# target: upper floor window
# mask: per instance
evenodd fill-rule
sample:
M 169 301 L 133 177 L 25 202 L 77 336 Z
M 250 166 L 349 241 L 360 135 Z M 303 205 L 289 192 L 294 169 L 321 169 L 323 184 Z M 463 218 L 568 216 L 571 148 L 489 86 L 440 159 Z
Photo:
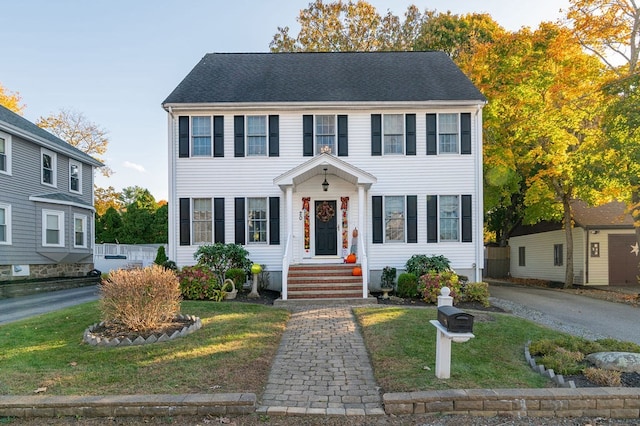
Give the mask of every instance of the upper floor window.
M 82 165 L 77 162 L 71 161 L 69 167 L 69 189 L 71 192 L 82 193 Z
M 384 201 L 385 238 L 385 242 L 405 242 L 405 197 L 401 196 L 385 196 Z
M 195 116 L 191 117 L 192 123 L 191 129 L 192 145 L 192 156 L 212 156 L 211 133 L 211 116 Z
M 315 154 L 328 153 L 335 155 L 336 151 L 336 117 L 332 115 L 319 115 L 315 117 L 315 135 L 316 139 L 315 148 Z
M 59 211 L 43 210 L 42 213 L 42 245 L 52 247 L 64 247 L 64 212 Z
M 56 186 L 57 155 L 49 150 L 42 149 L 41 154 L 41 182 L 46 185 Z
M 87 247 L 87 216 L 74 214 L 74 247 Z
M 0 132 L 0 173 L 11 174 L 11 136 L 7 134 Z
M 193 198 L 193 215 L 192 219 L 193 239 L 193 244 L 211 243 L 213 230 L 212 225 L 212 203 L 210 198 Z
M 11 244 L 11 206 L 7 204 L 0 204 L 0 244 L 5 245 Z
M 267 198 L 247 198 L 247 209 L 248 241 L 251 243 L 266 243 L 267 241 L 268 215 L 267 217 Z
M 440 197 L 440 241 L 459 241 L 459 225 L 460 221 L 459 204 L 459 197 L 455 195 L 444 195 Z
M 246 116 L 247 124 L 247 156 L 267 156 L 267 116 Z
M 403 154 L 404 140 L 404 116 L 401 114 L 385 114 L 383 117 L 383 136 L 384 154 Z
M 458 117 L 458 113 L 444 113 L 439 115 L 439 132 L 438 130 L 439 138 L 439 153 L 458 153 L 458 133 L 459 135 Z

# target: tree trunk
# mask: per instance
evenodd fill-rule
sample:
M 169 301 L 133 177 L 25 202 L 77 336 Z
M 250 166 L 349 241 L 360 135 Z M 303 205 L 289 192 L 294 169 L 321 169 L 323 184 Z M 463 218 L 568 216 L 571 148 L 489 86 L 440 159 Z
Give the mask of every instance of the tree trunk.
M 572 233 L 573 227 L 572 215 L 570 201 L 570 197 L 566 193 L 563 199 L 563 203 L 564 219 L 563 217 L 566 241 L 566 263 L 564 288 L 568 288 L 573 285 L 574 275 L 573 243 L 573 237 Z

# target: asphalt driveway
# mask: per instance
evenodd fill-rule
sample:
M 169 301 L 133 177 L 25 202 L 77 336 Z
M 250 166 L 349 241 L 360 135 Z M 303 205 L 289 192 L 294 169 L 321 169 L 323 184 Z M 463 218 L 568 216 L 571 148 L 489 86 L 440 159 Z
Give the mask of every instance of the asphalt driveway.
M 524 318 L 546 325 L 552 328 L 591 339 L 610 337 L 620 340 L 629 341 L 640 344 L 640 309 L 629 305 L 601 300 L 568 293 L 552 289 L 504 284 L 490 284 L 490 293 L 493 304 Z

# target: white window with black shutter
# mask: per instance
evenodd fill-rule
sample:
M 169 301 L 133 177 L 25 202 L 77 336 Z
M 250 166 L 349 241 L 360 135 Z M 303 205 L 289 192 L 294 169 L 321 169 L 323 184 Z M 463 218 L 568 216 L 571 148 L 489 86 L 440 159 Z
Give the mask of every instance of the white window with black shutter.
M 471 195 L 427 195 L 427 243 L 448 242 L 472 242 L 472 203 Z
M 348 156 L 348 115 L 303 115 L 303 156 L 313 156 L 325 153 L 341 156 Z
M 267 243 L 271 245 L 280 245 L 280 197 L 258 198 L 243 198 L 239 197 L 234 200 L 234 224 L 235 243 L 240 245 Z
M 182 246 L 194 245 L 205 244 L 209 244 L 213 242 L 225 243 L 224 202 L 224 198 L 180 198 L 179 201 L 179 244 Z
M 405 242 L 408 243 L 417 243 L 417 196 L 412 195 L 408 196 L 372 196 L 372 242 L 376 244 Z
M 371 156 L 392 155 L 416 155 L 416 114 L 371 114 Z
M 224 157 L 224 116 L 178 116 L 178 154 L 179 158 L 197 157 Z
M 239 115 L 234 117 L 234 157 L 279 157 L 279 115 Z
M 471 113 L 428 113 L 426 117 L 427 155 L 450 154 L 460 154 L 467 155 L 471 154 Z

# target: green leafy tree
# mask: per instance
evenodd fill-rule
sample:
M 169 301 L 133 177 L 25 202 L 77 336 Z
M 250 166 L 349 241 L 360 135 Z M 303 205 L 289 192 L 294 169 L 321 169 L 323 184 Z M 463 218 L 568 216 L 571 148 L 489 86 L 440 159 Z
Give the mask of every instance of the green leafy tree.
M 119 212 L 114 207 L 110 207 L 101 215 L 97 215 L 95 227 L 95 241 L 98 243 L 118 243 L 121 237 L 123 226 L 123 221 Z
M 109 207 L 113 207 L 115 210 L 120 211 L 123 206 L 121 199 L 121 194 L 115 190 L 113 186 L 109 186 L 108 188 L 97 187 L 97 185 L 94 189 L 94 206 L 98 215 L 103 215 Z

